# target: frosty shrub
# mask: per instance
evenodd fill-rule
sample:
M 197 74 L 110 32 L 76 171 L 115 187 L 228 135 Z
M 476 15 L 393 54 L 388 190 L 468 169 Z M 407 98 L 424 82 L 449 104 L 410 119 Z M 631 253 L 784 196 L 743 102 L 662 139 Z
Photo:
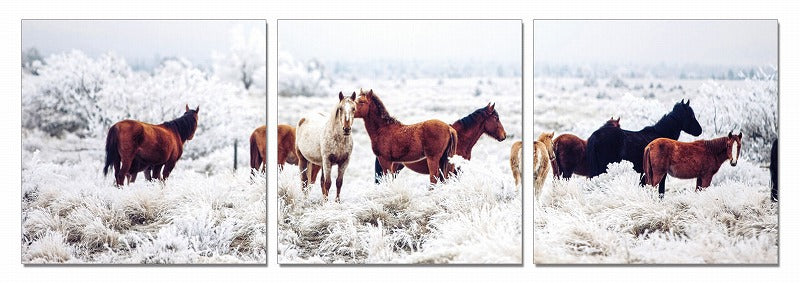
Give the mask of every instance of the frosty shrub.
M 772 141 L 778 137 L 778 92 L 777 77 L 764 75 L 754 79 L 746 78 L 742 87 L 731 87 L 723 85 L 716 81 L 710 80 L 700 86 L 698 90 L 701 101 L 705 107 L 695 111 L 702 113 L 704 131 L 713 132 L 713 136 L 719 136 L 727 134 L 731 130 L 740 131 L 744 134 L 742 156 L 758 162 L 768 162 Z
M 224 81 L 233 83 L 253 93 L 257 93 L 262 94 L 266 93 L 266 38 L 262 32 L 254 28 L 247 31 L 240 27 L 233 29 L 231 33 L 231 46 L 227 53 L 215 53 L 213 66 L 214 74 Z
M 236 111 L 248 106 L 243 98 L 246 94 L 244 88 L 219 80 L 216 76 L 211 76 L 183 59 L 167 60 L 150 73 L 133 71 L 123 59 L 113 54 L 106 54 L 94 59 L 88 57 L 78 50 L 69 53 L 55 54 L 47 58 L 48 64 L 41 67 L 38 76 L 24 76 L 22 104 L 23 111 L 22 128 L 42 130 L 53 136 L 62 136 L 67 133 L 95 139 L 103 139 L 111 125 L 125 119 L 133 119 L 153 124 L 157 124 L 177 118 L 183 114 L 185 105 L 200 106 L 198 128 L 191 147 L 187 148 L 185 154 L 192 159 L 207 154 L 215 150 L 232 144 L 234 139 L 243 139 L 255 127 L 264 123 L 264 118 L 247 111 Z
M 311 60 L 307 62 L 303 62 L 294 58 L 291 54 L 283 52 L 279 54 L 278 63 L 278 74 L 279 72 L 278 84 L 279 96 L 321 96 L 328 95 L 331 91 L 333 82 L 331 78 L 327 76 L 324 65 L 320 62 L 316 60 Z

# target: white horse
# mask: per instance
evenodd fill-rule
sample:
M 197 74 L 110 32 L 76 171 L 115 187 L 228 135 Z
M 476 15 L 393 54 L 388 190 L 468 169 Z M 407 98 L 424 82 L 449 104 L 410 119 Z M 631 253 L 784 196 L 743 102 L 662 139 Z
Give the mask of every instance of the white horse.
M 296 130 L 296 150 L 303 189 L 307 194 L 307 183 L 311 172 L 308 168 L 310 163 L 321 166 L 323 172 L 321 185 L 323 197 L 323 201 L 327 201 L 328 193 L 331 186 L 331 170 L 333 165 L 337 165 L 338 169 L 336 182 L 337 192 L 336 201 L 339 202 L 344 173 L 348 165 L 353 145 L 352 138 L 350 134 L 356 108 L 355 97 L 355 92 L 349 97 L 345 97 L 340 91 L 338 104 L 329 115 L 325 116 L 324 114 L 308 115 L 299 120 Z

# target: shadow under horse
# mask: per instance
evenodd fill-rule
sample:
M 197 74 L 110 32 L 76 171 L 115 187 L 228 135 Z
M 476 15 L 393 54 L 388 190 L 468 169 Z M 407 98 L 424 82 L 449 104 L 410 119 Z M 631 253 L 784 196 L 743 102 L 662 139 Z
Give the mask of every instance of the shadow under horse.
M 702 135 L 702 129 L 696 118 L 693 110 L 690 105 L 690 100 L 682 101 L 674 105 L 672 111 L 663 116 L 655 125 L 646 127 L 638 131 L 630 131 L 615 127 L 603 127 L 595 131 L 588 139 L 586 155 L 590 178 L 607 172 L 608 164 L 625 160 L 632 162 L 634 170 L 640 174 L 640 185 L 645 185 L 643 165 L 644 149 L 649 143 L 658 138 L 666 138 L 678 140 L 682 131 L 694 136 Z M 663 197 L 666 178 L 660 181 L 659 190 L 659 196 Z

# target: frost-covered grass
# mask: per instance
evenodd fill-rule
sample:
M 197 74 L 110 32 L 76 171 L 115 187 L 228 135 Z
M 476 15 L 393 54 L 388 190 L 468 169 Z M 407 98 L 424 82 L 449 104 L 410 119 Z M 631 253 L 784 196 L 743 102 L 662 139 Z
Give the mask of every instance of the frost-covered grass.
M 45 139 L 49 147 L 23 152 L 22 176 L 22 262 L 27 263 L 141 263 L 152 264 L 175 263 L 266 263 L 266 174 L 251 176 L 249 169 L 219 171 L 212 175 L 190 169 L 192 165 L 206 163 L 201 160 L 193 162 L 179 161 L 175 170 L 166 183 L 146 182 L 141 173 L 137 182 L 119 189 L 113 186 L 113 176 L 102 176 L 102 152 L 95 150 L 68 151 L 87 144 L 77 144 L 80 140 Z M 34 132 L 23 137 L 38 141 Z M 66 148 L 66 152 L 55 153 L 54 148 Z
M 592 81 L 570 78 L 536 78 L 534 85 L 534 133 L 554 130 L 556 134 L 573 133 L 585 139 L 611 116 L 620 116 L 622 129 L 637 130 L 652 124 L 669 111 L 674 103 L 684 98 L 689 99 L 704 132 L 699 138 L 683 133 L 680 139 L 684 141 L 721 136 L 732 130 L 744 132 L 742 155 L 736 167 L 732 167 L 726 162 L 714 177 L 710 187 L 700 192 L 694 192 L 695 180 L 679 180 L 668 176 L 665 197 L 659 200 L 656 188 L 638 186 L 639 176 L 628 161 L 609 165 L 609 172 L 592 179 L 575 177 L 568 181 L 547 179 L 542 195 L 534 202 L 534 262 L 539 263 L 559 264 L 570 263 L 710 263 L 721 264 L 750 263 L 776 264 L 778 256 L 778 208 L 769 200 L 770 176 L 764 165 L 768 164 L 769 150 L 768 142 L 777 137 L 777 80 L 713 81 L 638 79 L 613 79 Z
M 266 175 L 251 176 L 249 165 L 249 137 L 254 129 L 266 123 L 266 101 L 264 60 L 259 60 L 258 50 L 245 57 L 237 57 L 242 48 L 232 48 L 231 55 L 220 59 L 214 73 L 192 66 L 191 62 L 181 59 L 168 59 L 151 71 L 135 71 L 122 58 L 112 54 L 91 58 L 78 51 L 51 55 L 35 74 L 22 72 L 22 219 L 21 246 L 23 263 L 136 263 L 155 264 L 178 263 L 266 263 Z M 197 130 L 193 140 L 185 141 L 183 154 L 166 183 L 147 182 L 140 173 L 136 183 L 119 189 L 114 186 L 113 168 L 108 176 L 102 175 L 106 134 L 112 124 L 125 118 L 155 124 L 174 119 L 183 114 L 185 104 L 200 106 Z M 255 80 L 249 89 L 226 74 L 226 63 L 247 65 Z M 238 170 L 234 170 L 234 143 L 238 140 Z
M 307 196 L 302 193 L 297 166 L 288 165 L 278 173 L 278 263 L 522 263 L 521 194 L 515 188 L 508 161 L 511 144 L 522 137 L 521 82 L 519 78 L 479 77 L 450 79 L 410 79 L 406 80 L 372 79 L 337 80 L 330 88 L 337 90 L 324 96 L 278 96 L 278 123 L 296 124 L 303 113 L 328 112 L 338 100 L 337 94 L 339 90 L 349 93 L 361 87 L 374 90 L 394 117 L 407 124 L 434 118 L 451 123 L 494 101 L 508 137 L 501 143 L 484 135 L 473 149 L 471 161 L 463 163 L 460 176 L 428 190 L 429 177 L 406 170 L 378 186 L 373 183 L 374 155 L 362 120 L 357 118 L 352 131 L 354 146 L 350 163 L 345 176 L 340 203 L 335 203 L 331 196 L 328 203 L 321 203 L 321 190 L 319 184 L 312 185 Z M 335 195 L 335 184 L 330 191 Z

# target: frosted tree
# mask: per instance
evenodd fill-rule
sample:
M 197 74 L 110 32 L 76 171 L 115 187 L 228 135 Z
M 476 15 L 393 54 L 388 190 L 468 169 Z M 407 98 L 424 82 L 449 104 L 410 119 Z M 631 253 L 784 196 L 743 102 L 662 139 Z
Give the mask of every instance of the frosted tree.
M 258 89 L 258 92 L 265 92 L 266 86 L 266 36 L 263 31 L 255 28 L 247 30 L 240 26 L 235 28 L 231 32 L 231 44 L 229 50 L 225 53 L 216 52 L 213 57 L 214 61 L 213 66 L 214 72 L 221 80 L 237 82 L 243 86 L 246 90 Z

